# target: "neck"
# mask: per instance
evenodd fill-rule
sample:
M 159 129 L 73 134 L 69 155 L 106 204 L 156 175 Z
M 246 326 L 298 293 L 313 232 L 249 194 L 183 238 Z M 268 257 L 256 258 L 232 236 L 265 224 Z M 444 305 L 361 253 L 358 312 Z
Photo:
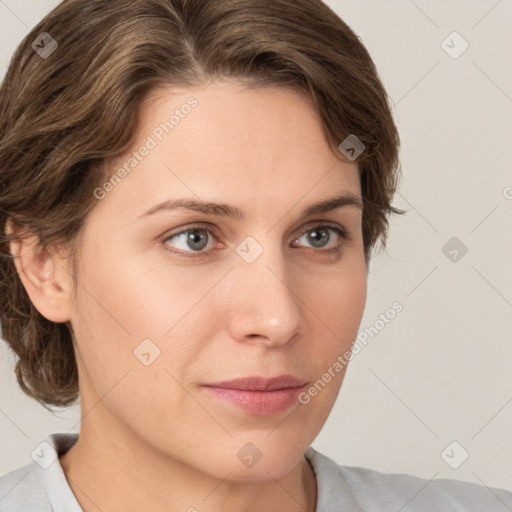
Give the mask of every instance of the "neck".
M 82 421 L 80 436 L 77 442 L 60 460 L 69 484 L 84 512 L 95 512 L 99 509 L 111 512 L 149 510 L 156 512 L 198 512 L 206 509 L 212 512 L 224 510 L 228 502 L 230 512 L 276 511 L 286 510 L 290 512 L 315 512 L 317 497 L 316 477 L 308 461 L 303 457 L 289 473 L 279 479 L 269 478 L 264 481 L 247 482 L 231 481 L 228 474 L 223 479 L 207 474 L 185 462 L 160 452 L 135 433 L 116 428 L 99 428 L 85 417 Z

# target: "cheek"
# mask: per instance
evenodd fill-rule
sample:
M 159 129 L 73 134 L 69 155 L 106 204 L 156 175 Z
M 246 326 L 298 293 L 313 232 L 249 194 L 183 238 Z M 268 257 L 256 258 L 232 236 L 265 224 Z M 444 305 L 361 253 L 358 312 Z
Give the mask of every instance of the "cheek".
M 362 264 L 347 265 L 335 276 L 304 282 L 304 296 L 309 297 L 303 311 L 306 319 L 306 328 L 302 350 L 302 358 L 309 366 L 311 378 L 310 384 L 299 397 L 299 405 L 293 417 L 311 443 L 323 427 L 336 401 L 348 367 L 351 347 L 356 338 L 364 310 L 366 299 L 366 267 Z
M 104 395 L 129 372 L 128 380 L 136 395 L 139 390 L 147 389 L 151 396 L 151 400 L 141 397 L 140 403 L 143 407 L 158 398 L 160 391 L 174 382 L 166 369 L 181 382 L 186 380 L 186 370 L 204 349 L 202 344 L 207 342 L 200 329 L 205 330 L 205 316 L 200 317 L 200 302 L 218 278 L 217 274 L 208 276 L 195 272 L 171 271 L 159 261 L 155 263 L 151 258 L 124 257 L 120 260 L 121 251 L 110 255 L 108 249 L 99 249 L 83 255 L 82 260 L 88 263 L 80 270 L 77 298 L 72 321 L 74 331 L 79 344 L 77 359 L 81 358 L 90 386 L 97 395 Z
M 325 281 L 321 284 L 317 283 L 316 290 L 308 295 L 315 299 L 310 301 L 313 313 L 311 317 L 311 327 L 314 331 L 311 336 L 315 341 L 310 360 L 315 361 L 316 378 L 321 379 L 323 375 L 329 382 L 328 386 L 329 390 L 322 393 L 324 402 L 334 402 L 344 377 L 349 361 L 347 354 L 350 350 L 357 336 L 366 303 L 367 281 L 366 267 L 362 264 L 353 265 L 344 270 L 337 276 Z M 330 375 L 324 375 L 330 371 Z
M 201 348 L 193 343 L 193 332 L 188 332 L 190 325 L 181 294 L 175 289 L 151 282 L 140 271 L 132 275 L 132 279 L 123 279 L 120 270 L 104 261 L 100 264 L 97 260 L 96 272 L 81 277 L 89 289 L 78 291 L 75 317 L 72 322 L 79 348 L 76 360 L 80 368 L 82 403 L 86 410 L 93 410 L 91 420 L 96 417 L 104 421 L 103 411 L 107 409 L 116 418 L 128 425 L 142 437 L 148 432 L 156 432 L 162 425 L 178 427 L 187 421 L 176 411 L 183 411 L 186 417 L 194 417 L 190 412 L 195 402 L 188 400 L 180 384 L 186 380 L 186 370 Z M 102 272 L 102 268 L 116 269 L 111 272 Z M 94 407 L 98 403 L 105 407 Z M 123 271 L 130 272 L 125 266 Z
M 338 344 L 344 345 L 352 341 L 355 337 L 360 324 L 366 303 L 367 285 L 367 276 L 364 261 L 358 260 L 339 269 L 328 278 L 323 278 L 321 284 L 317 283 L 316 288 L 312 288 L 310 295 L 316 298 L 311 305 L 313 309 L 325 323 Z

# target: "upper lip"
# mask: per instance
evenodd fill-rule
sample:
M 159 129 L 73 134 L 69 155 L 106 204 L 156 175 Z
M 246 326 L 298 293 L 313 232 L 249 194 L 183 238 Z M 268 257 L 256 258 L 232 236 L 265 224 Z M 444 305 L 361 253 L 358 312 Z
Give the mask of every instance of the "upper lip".
M 258 391 L 268 391 L 281 389 L 302 387 L 306 382 L 304 379 L 290 375 L 281 375 L 271 378 L 267 378 L 258 376 L 244 377 L 232 380 L 205 384 L 205 386 L 231 389 Z

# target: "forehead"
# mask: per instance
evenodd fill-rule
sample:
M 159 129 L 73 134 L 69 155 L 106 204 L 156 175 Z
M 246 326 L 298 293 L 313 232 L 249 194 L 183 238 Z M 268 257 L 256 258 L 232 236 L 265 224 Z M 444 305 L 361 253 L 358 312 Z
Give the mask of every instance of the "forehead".
M 114 174 L 124 167 L 123 178 L 109 193 L 107 199 L 111 204 L 116 200 L 121 201 L 123 209 L 146 209 L 159 202 L 173 197 L 194 196 L 202 200 L 233 199 L 241 206 L 259 201 L 261 207 L 275 209 L 286 195 L 295 199 L 312 193 L 312 200 L 346 191 L 360 195 L 359 177 L 356 164 L 339 161 L 332 153 L 325 138 L 320 120 L 308 99 L 302 93 L 286 88 L 267 88 L 249 89 L 237 83 L 226 81 L 205 86 L 186 88 L 161 88 L 150 93 L 141 105 L 136 135 L 131 149 L 109 164 L 109 174 Z
M 265 146 L 268 151 L 280 149 L 284 151 L 291 147 L 299 145 L 303 138 L 311 139 L 307 147 L 320 149 L 326 143 L 321 128 L 320 122 L 308 96 L 291 88 L 266 87 L 262 88 L 248 87 L 238 82 L 226 80 L 188 89 L 160 88 L 152 91 L 141 105 L 139 116 L 139 138 L 171 120 L 173 138 L 185 139 L 189 142 L 193 142 L 198 153 L 202 144 L 210 146 L 230 147 L 234 152 L 251 154 L 251 149 Z M 165 137 L 168 143 L 172 144 L 171 138 Z M 195 105 L 191 108 L 187 108 L 190 103 Z

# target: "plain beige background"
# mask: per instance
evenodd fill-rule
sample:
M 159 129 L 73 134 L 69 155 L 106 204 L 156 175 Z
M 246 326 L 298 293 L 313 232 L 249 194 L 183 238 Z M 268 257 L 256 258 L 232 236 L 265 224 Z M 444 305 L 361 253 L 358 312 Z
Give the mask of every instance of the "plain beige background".
M 354 357 L 333 412 L 313 446 L 344 465 L 371 467 L 386 472 L 412 473 L 425 478 L 455 478 L 512 490 L 512 66 L 512 3 L 508 0 L 331 0 L 326 2 L 358 33 L 372 55 L 395 105 L 394 109 L 402 140 L 403 181 L 394 205 L 410 210 L 408 214 L 392 221 L 388 252 L 372 260 L 368 301 L 360 332 L 373 327 L 367 346 Z M 49 433 L 79 430 L 79 410 L 76 406 L 53 416 L 19 390 L 12 372 L 14 359 L 2 342 L 0 352 L 0 475 L 30 461 L 31 452 Z M 2 78 L 15 47 L 36 23 L 58 2 L 54 0 L 0 0 L 0 73 Z M 404 309 L 383 327 L 378 319 L 398 300 Z

